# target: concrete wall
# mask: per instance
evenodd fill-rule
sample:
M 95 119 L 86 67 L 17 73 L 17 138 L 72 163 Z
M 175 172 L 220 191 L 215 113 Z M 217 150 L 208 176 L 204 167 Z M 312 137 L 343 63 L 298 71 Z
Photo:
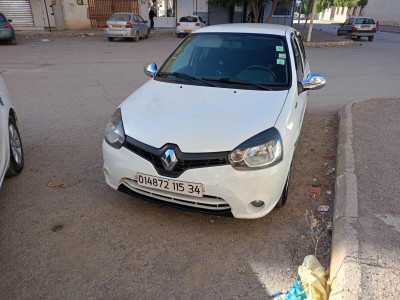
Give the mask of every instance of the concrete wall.
M 380 25 L 400 26 L 400 0 L 369 0 L 364 13 L 365 16 L 372 17 L 375 21 L 379 20 Z
M 45 25 L 44 20 L 44 14 L 42 10 L 42 1 L 38 0 L 32 0 L 30 1 L 32 13 L 35 27 L 41 27 L 42 30 Z
M 64 12 L 64 16 L 66 21 L 66 25 L 67 29 L 74 29 L 78 30 L 83 29 L 90 29 L 91 27 L 90 23 L 90 19 L 88 19 L 87 9 L 88 9 L 88 0 L 83 0 L 83 5 L 78 5 L 76 0 L 63 0 Z
M 379 21 L 381 25 L 385 25 L 400 26 L 400 0 L 369 0 L 367 5 L 364 7 L 353 7 L 349 8 L 345 7 L 331 7 L 320 13 L 315 16 L 315 19 L 322 20 L 333 21 L 343 23 L 349 16 L 359 16 L 372 17 L 375 21 Z

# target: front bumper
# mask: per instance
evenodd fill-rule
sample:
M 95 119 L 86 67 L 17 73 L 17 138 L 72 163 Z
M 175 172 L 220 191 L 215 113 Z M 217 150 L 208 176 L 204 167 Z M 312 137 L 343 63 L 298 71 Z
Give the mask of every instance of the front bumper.
M 137 172 L 154 176 L 161 177 L 150 162 L 123 147 L 119 149 L 115 149 L 103 141 L 104 172 L 107 184 L 114 188 L 135 195 L 140 194 L 140 198 L 150 198 L 157 202 L 198 211 L 222 214 L 231 213 L 234 217 L 249 219 L 263 217 L 275 207 L 281 196 L 290 166 L 290 160 L 283 160 L 278 164 L 269 168 L 251 171 L 238 171 L 230 165 L 190 169 L 181 174 L 176 180 L 203 184 L 204 196 L 201 198 L 153 189 L 137 185 Z M 260 200 L 265 203 L 260 207 L 252 206 L 251 201 Z

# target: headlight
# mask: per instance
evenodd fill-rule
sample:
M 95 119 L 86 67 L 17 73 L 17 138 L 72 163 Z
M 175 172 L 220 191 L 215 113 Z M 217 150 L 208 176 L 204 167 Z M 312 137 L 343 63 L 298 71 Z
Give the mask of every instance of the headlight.
M 111 118 L 107 126 L 105 137 L 106 142 L 113 147 L 118 149 L 121 148 L 125 140 L 125 135 L 122 120 L 120 108 L 118 108 L 114 113 Z
M 235 169 L 242 170 L 247 170 L 265 168 L 273 165 L 281 161 L 282 157 L 282 143 L 280 135 L 276 128 L 271 128 L 258 134 L 249 139 L 237 147 L 230 153 L 228 157 L 231 164 Z

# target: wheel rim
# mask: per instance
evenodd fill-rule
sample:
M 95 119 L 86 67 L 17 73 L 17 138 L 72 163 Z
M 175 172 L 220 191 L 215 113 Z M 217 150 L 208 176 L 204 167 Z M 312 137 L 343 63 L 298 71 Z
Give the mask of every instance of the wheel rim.
M 18 165 L 21 164 L 22 160 L 22 149 L 21 142 L 19 137 L 18 132 L 16 128 L 13 124 L 10 124 L 9 126 L 10 146 L 11 150 L 11 154 Z

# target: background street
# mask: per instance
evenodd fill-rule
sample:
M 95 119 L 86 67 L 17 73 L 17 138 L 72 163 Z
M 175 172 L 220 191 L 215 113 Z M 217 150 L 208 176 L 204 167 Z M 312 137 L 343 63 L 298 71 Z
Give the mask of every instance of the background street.
M 240 220 L 188 212 L 157 205 L 136 199 L 110 189 L 105 183 L 102 168 L 101 144 L 108 119 L 122 100 L 149 79 L 141 70 L 147 62 L 156 62 L 159 66 L 180 40 L 172 35 L 158 35 L 136 43 L 125 41 L 109 43 L 104 37 L 54 38 L 47 42 L 35 37 L 19 39 L 17 47 L 0 44 L 0 68 L 6 81 L 19 116 L 20 128 L 25 154 L 25 169 L 19 176 L 5 179 L 0 194 L 0 289 L 5 299 L 25 298 L 66 299 L 99 298 L 192 298 L 264 299 L 271 293 L 288 290 L 297 276 L 297 268 L 306 254 L 314 254 L 313 236 L 322 237 L 316 255 L 326 268 L 329 264 L 329 221 L 333 212 L 315 212 L 316 204 L 332 205 L 335 175 L 333 170 L 335 159 L 325 159 L 336 154 L 336 114 L 339 108 L 353 100 L 400 95 L 399 83 L 400 35 L 378 32 L 373 43 L 363 39 L 348 47 L 306 48 L 312 71 L 325 74 L 328 82 L 324 89 L 310 92 L 309 100 L 300 140 L 293 163 L 289 199 L 285 207 L 257 220 Z M 307 211 L 314 212 L 322 230 L 312 234 L 305 216 Z M 322 194 L 313 198 L 307 191 L 314 183 L 321 186 Z M 334 26 L 321 23 L 314 27 L 336 32 Z

